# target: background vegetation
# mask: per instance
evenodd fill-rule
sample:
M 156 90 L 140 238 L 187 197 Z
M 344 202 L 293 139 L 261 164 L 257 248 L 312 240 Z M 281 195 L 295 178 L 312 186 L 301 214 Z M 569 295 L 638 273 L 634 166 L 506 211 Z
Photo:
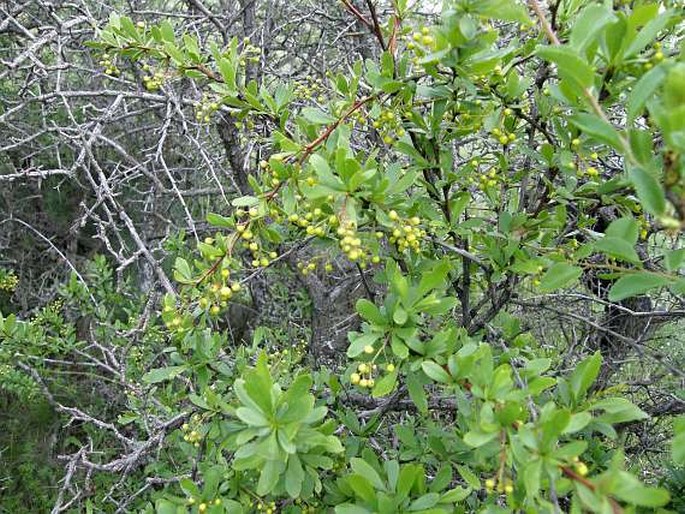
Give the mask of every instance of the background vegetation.
M 0 512 L 313 513 L 681 512 L 685 510 L 684 279 L 685 168 L 685 84 L 684 7 L 681 1 L 459 0 L 432 2 L 353 0 L 118 2 L 28 0 L 0 2 Z

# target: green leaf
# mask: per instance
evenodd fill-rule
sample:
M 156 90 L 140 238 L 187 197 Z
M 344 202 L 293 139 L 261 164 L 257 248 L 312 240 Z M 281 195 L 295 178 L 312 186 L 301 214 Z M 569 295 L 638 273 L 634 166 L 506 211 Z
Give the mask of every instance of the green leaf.
M 588 63 L 575 51 L 568 47 L 558 45 L 556 46 L 547 46 L 539 47 L 536 52 L 541 57 L 556 64 L 561 78 L 569 81 L 582 88 L 588 88 L 592 86 L 594 82 L 594 72 Z
M 366 479 L 378 490 L 385 490 L 385 485 L 380 476 L 372 466 L 364 460 L 360 458 L 354 458 L 349 462 L 353 471 Z
M 642 110 L 647 101 L 649 100 L 661 85 L 666 77 L 666 69 L 662 66 L 657 66 L 646 73 L 633 85 L 632 90 L 627 102 L 628 123 L 630 124 Z
M 401 466 L 397 487 L 397 495 L 398 499 L 403 500 L 408 496 L 411 490 L 421 473 L 422 469 L 419 465 L 411 464 Z
M 433 361 L 428 360 L 422 362 L 421 366 L 425 374 L 433 380 L 437 382 L 444 383 L 451 383 L 451 378 L 447 371 L 441 366 Z
M 450 270 L 450 264 L 446 261 L 442 261 L 436 265 L 428 272 L 422 275 L 418 290 L 418 295 L 423 296 L 430 291 L 442 285 L 444 285 L 448 274 Z
M 595 249 L 611 257 L 627 262 L 637 264 L 641 263 L 640 259 L 634 248 L 634 245 L 622 239 L 616 237 L 606 236 L 594 243 Z
M 259 356 L 255 367 L 245 373 L 244 386 L 245 390 L 253 402 L 258 405 L 260 410 L 268 417 L 273 411 L 272 387 L 273 383 L 268 366 L 268 357 L 263 351 Z
M 608 398 L 595 402 L 590 406 L 590 410 L 603 410 L 606 412 L 596 419 L 604 422 L 614 424 L 644 419 L 650 417 L 644 412 L 627 399 L 615 397 L 616 398 Z
M 666 206 L 664 191 L 655 177 L 640 166 L 629 167 L 629 176 L 635 188 L 636 192 L 644 207 L 650 213 L 659 216 L 664 213 Z
M 187 496 L 194 496 L 196 497 L 201 495 L 200 491 L 197 485 L 191 479 L 187 478 L 182 478 L 179 482 L 180 487 Z
M 217 227 L 228 228 L 232 228 L 233 224 L 231 219 L 214 213 L 208 213 L 206 219 L 208 223 L 212 225 Z
M 664 252 L 664 263 L 668 271 L 675 271 L 679 270 L 685 258 L 685 248 L 680 248 L 673 250 Z
M 364 508 L 356 505 L 350 504 L 343 504 L 335 507 L 335 514 L 369 514 L 372 512 Z
M 255 206 L 259 204 L 259 199 L 253 196 L 243 196 L 232 200 L 231 204 L 236 207 L 251 207 Z
M 353 333 L 349 333 L 348 338 L 351 343 L 347 351 L 347 355 L 350 359 L 356 357 L 362 353 L 366 345 L 372 345 L 380 338 L 380 334 L 374 333 L 367 333 L 363 334 Z
M 270 493 L 276 486 L 278 482 L 283 464 L 281 461 L 269 460 L 262 468 L 256 490 L 257 495 L 264 496 Z
M 661 30 L 666 27 L 671 18 L 671 12 L 667 11 L 648 22 L 639 32 L 630 45 L 626 50 L 623 55 L 624 60 L 641 51 L 645 47 L 653 41 Z
M 407 312 L 399 303 L 393 312 L 393 321 L 398 325 L 402 326 L 407 322 L 408 316 Z
M 393 372 L 385 374 L 381 379 L 376 381 L 375 385 L 372 391 L 372 395 L 374 398 L 386 396 L 394 390 L 397 381 L 398 373 L 397 367 Z
M 609 292 L 609 300 L 613 302 L 619 301 L 626 298 L 642 294 L 652 289 L 670 284 L 671 280 L 666 277 L 647 272 L 638 272 L 624 275 L 613 284 Z
M 236 415 L 239 419 L 245 423 L 250 426 L 259 427 L 264 427 L 269 426 L 269 422 L 262 412 L 256 410 L 248 407 L 241 407 L 235 410 Z
M 233 91 L 236 87 L 236 71 L 235 67 L 233 63 L 227 59 L 223 58 L 219 58 L 217 62 L 218 67 L 226 85 Z
M 477 448 L 486 444 L 492 441 L 497 437 L 498 433 L 496 432 L 490 432 L 486 433 L 473 431 L 468 431 L 465 435 L 463 439 L 466 444 L 472 447 Z
M 446 492 L 441 496 L 439 502 L 442 503 L 456 503 L 464 501 L 471 493 L 473 489 L 462 487 L 457 487 Z
M 514 2 L 510 0 L 480 0 L 476 3 L 472 4 L 475 12 L 483 16 L 506 21 L 513 21 L 524 24 L 530 22 L 526 9 L 522 4 Z
M 156 514 L 177 514 L 177 505 L 165 499 L 158 499 L 155 503 L 155 510 Z
M 617 150 L 622 151 L 623 145 L 619 134 L 612 125 L 593 114 L 585 113 L 577 113 L 569 118 L 569 121 L 576 126 L 586 134 L 591 136 L 599 141 L 603 142 Z
M 611 492 L 619 499 L 631 504 L 644 507 L 659 507 L 667 504 L 670 499 L 670 495 L 666 490 L 659 488 L 648 487 L 644 485 L 632 474 L 624 471 L 617 471 L 618 475 L 612 483 L 613 487 Z
M 606 236 L 616 237 L 624 240 L 632 245 L 636 244 L 638 240 L 639 228 L 637 221 L 631 217 L 624 217 L 612 221 L 605 231 Z
M 463 465 L 457 465 L 457 469 L 459 474 L 470 487 L 477 490 L 481 487 L 479 478 L 475 473 L 470 470 L 467 466 Z
M 601 353 L 598 351 L 591 356 L 579 363 L 576 367 L 569 380 L 574 397 L 578 401 L 582 399 L 589 388 L 593 384 L 597 377 L 601 368 L 602 358 Z
M 296 455 L 291 455 L 289 459 L 285 477 L 285 487 L 288 494 L 291 498 L 295 498 L 299 497 L 302 489 L 302 486 L 305 476 L 299 457 Z
M 538 495 L 540 487 L 542 466 L 542 460 L 538 458 L 527 463 L 523 471 L 524 486 L 526 490 L 527 495 L 532 498 L 536 498 Z
M 180 365 L 182 366 L 171 366 L 160 368 L 156 368 L 149 371 L 143 375 L 142 380 L 147 383 L 150 384 L 158 383 L 164 381 L 169 380 L 179 375 L 186 370 L 186 366 Z
M 174 263 L 174 269 L 177 273 L 182 279 L 187 280 L 192 278 L 192 273 L 189 265 L 187 261 L 183 258 L 177 257 Z
M 173 43 L 175 39 L 174 29 L 170 23 L 166 19 L 160 23 L 160 31 L 163 39 L 169 43 Z
M 681 465 L 685 464 L 685 416 L 681 416 L 674 421 L 674 435 L 671 448 L 671 453 L 674 463 Z
M 332 123 L 336 121 L 335 118 L 319 109 L 312 107 L 306 107 L 302 109 L 302 114 L 306 120 L 312 123 L 319 125 L 324 125 Z
M 613 12 L 606 5 L 596 4 L 591 4 L 584 9 L 577 17 L 572 29 L 570 39 L 570 45 L 581 52 L 592 43 L 594 42 L 598 33 L 603 30 L 605 26 L 616 18 Z
M 565 434 L 571 434 L 579 431 L 586 427 L 592 419 L 592 415 L 588 412 L 584 411 L 572 415 L 568 425 L 563 432 Z
M 437 493 L 428 493 L 413 501 L 409 506 L 408 511 L 419 511 L 430 508 L 436 505 L 440 499 L 440 495 Z
M 567 263 L 559 262 L 553 264 L 540 279 L 540 289 L 547 292 L 562 288 L 570 285 L 577 280 L 582 273 L 582 269 L 576 266 L 571 265 Z
M 378 308 L 375 304 L 366 299 L 359 299 L 356 303 L 356 309 L 359 314 L 366 320 L 377 325 L 383 326 L 387 323 L 385 319 Z
M 406 377 L 406 383 L 410 398 L 417 408 L 420 414 L 425 414 L 428 412 L 428 403 L 424 387 L 417 377 L 416 373 L 409 373 Z

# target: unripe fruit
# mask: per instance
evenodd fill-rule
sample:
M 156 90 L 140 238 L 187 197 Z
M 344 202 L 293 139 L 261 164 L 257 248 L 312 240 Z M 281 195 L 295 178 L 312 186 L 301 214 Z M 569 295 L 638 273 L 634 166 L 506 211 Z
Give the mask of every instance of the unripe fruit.
M 366 345 L 363 350 L 365 354 L 371 354 L 375 351 L 373 346 L 371 345 Z
M 394 364 L 390 363 L 386 365 L 386 371 L 392 373 L 395 369 L 395 368 Z
M 586 476 L 588 473 L 588 468 L 586 464 L 582 462 L 580 462 L 576 464 L 576 470 L 580 476 Z
M 361 379 L 360 375 L 357 373 L 353 373 L 350 378 L 352 384 L 356 385 L 359 384 L 359 383 Z

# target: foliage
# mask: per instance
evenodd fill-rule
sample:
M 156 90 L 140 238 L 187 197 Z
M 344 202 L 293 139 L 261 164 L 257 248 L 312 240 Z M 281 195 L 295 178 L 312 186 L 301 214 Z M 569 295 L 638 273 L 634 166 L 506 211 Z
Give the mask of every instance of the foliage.
M 370 31 L 380 48 L 378 54 L 329 73 L 319 98 L 299 103 L 294 85 L 274 74 L 255 81 L 248 71 L 258 52 L 249 40 L 231 39 L 224 45 L 176 29 L 170 20 L 151 24 L 114 14 L 89 44 L 111 81 L 130 78 L 149 93 L 191 82 L 203 97 L 194 109 L 201 124 L 226 115 L 240 123 L 268 126 L 268 153 L 253 161 L 248 187 L 219 211 L 206 216 L 212 230 L 191 254 L 181 243 L 169 262 L 178 291 L 166 291 L 159 315 L 143 314 L 143 302 L 112 287 L 111 269 L 99 259 L 92 287 L 73 278 L 67 293 L 84 308 L 95 294 L 88 314 L 98 320 L 98 339 L 111 338 L 122 369 L 115 378 L 130 389 L 116 427 L 107 427 L 135 457 L 135 473 L 121 479 L 138 491 L 142 474 L 159 478 L 123 505 L 157 513 L 333 512 L 337 514 L 488 512 L 634 512 L 665 507 L 672 499 L 665 488 L 641 481 L 626 454 L 626 431 L 651 417 L 606 379 L 611 353 L 601 337 L 569 366 L 562 341 L 541 341 L 516 310 L 540 294 L 555 295 L 586 286 L 601 304 L 631 310 L 624 302 L 636 298 L 677 299 L 685 290 L 678 233 L 685 224 L 685 50 L 682 39 L 683 12 L 672 2 L 563 2 L 548 15 L 536 2 L 447 0 L 435 23 L 425 24 L 406 0 L 396 0 L 381 21 L 374 10 L 367 17 L 345 0 L 344 12 Z M 358 274 L 366 296 L 355 303 L 361 326 L 347 334 L 349 345 L 329 362 L 318 361 L 319 347 L 306 360 L 266 328 L 254 330 L 252 342 L 230 338 L 224 323 L 233 307 L 249 303 L 248 285 L 261 275 L 286 263 L 293 247 L 310 246 L 310 263 L 298 268 L 303 282 L 312 274 L 336 282 L 332 261 Z M 59 317 L 26 321 L 2 317 L 0 363 L 10 364 L 18 351 L 42 358 L 70 354 L 84 344 Z M 602 331 L 630 350 L 642 350 L 642 337 L 610 328 Z M 682 421 L 675 423 L 673 462 L 682 466 Z M 23 372 L 25 395 L 36 394 L 42 385 Z M 136 331 L 143 334 L 135 357 L 126 341 Z M 9 373 L 0 385 L 16 393 Z

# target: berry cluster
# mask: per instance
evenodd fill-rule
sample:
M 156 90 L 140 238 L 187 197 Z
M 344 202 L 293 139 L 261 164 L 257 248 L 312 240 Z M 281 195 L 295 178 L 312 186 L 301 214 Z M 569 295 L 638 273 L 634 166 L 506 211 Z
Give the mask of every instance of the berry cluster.
M 350 375 L 350 382 L 355 385 L 363 389 L 365 388 L 372 389 L 375 384 L 375 378 L 377 375 L 379 368 L 375 361 L 379 355 L 376 350 L 372 345 L 366 345 L 363 350 L 366 355 L 373 356 L 370 362 L 363 362 L 358 364 L 356 371 Z M 384 369 L 387 373 L 391 373 L 395 371 L 395 365 L 392 363 L 386 363 Z
M 420 240 L 426 236 L 426 231 L 420 228 L 421 219 L 417 216 L 406 219 L 402 219 L 396 211 L 392 210 L 388 214 L 389 219 L 393 222 L 391 228 L 392 234 L 388 240 L 390 244 L 394 244 L 399 251 L 409 250 L 417 252 L 420 250 Z
M 97 63 L 101 66 L 105 68 L 104 73 L 110 76 L 117 77 L 121 75 L 121 70 L 117 67 L 109 53 L 103 54 L 101 60 Z
M 4 291 L 9 293 L 13 292 L 18 284 L 19 280 L 16 274 L 0 269 L 0 291 Z
M 665 56 L 662 50 L 662 46 L 660 42 L 656 42 L 653 47 L 654 51 L 651 56 L 650 61 L 644 63 L 643 68 L 647 71 L 651 69 L 654 66 L 660 63 L 664 60 Z
M 303 100 L 312 100 L 314 99 L 320 103 L 323 103 L 327 100 L 323 93 L 326 91 L 322 79 L 317 78 L 308 82 L 301 81 L 295 84 L 294 92 L 296 96 Z
M 184 433 L 183 440 L 188 443 L 193 445 L 196 448 L 200 446 L 200 441 L 202 440 L 202 436 L 199 431 L 200 427 L 199 425 L 200 419 L 196 413 L 191 419 L 191 423 L 184 423 L 181 428 L 182 432 Z
M 302 514 L 314 514 L 315 512 L 319 512 L 318 506 L 319 506 L 318 502 L 314 502 L 309 505 L 305 504 L 301 499 L 297 498 L 294 502 L 300 509 Z
M 276 503 L 273 501 L 269 502 L 257 501 L 254 505 L 258 512 L 262 512 L 266 514 L 276 514 L 277 512 Z
M 322 237 L 326 234 L 329 227 L 335 227 L 338 223 L 337 216 L 324 213 L 322 209 L 317 207 L 301 216 L 295 213 L 291 214 L 288 218 L 290 222 L 305 230 L 305 233 L 309 236 L 313 236 Z
M 491 132 L 494 138 L 496 138 L 499 143 L 505 146 L 511 144 L 516 140 L 516 136 L 514 133 L 503 131 L 498 128 L 494 128 Z
M 216 506 L 220 506 L 222 504 L 222 500 L 219 498 L 215 498 L 217 499 L 206 501 L 201 501 L 198 505 L 198 512 L 201 514 L 207 511 L 208 506 L 212 504 Z M 198 502 L 195 498 L 191 497 L 187 499 L 188 505 L 194 505 Z
M 490 478 L 485 481 L 485 488 L 488 493 L 491 493 L 496 490 L 498 493 L 502 493 L 511 494 L 514 490 L 513 483 L 510 479 L 506 479 L 497 481 L 492 478 Z
M 164 73 L 159 70 L 153 73 L 149 65 L 145 64 L 142 68 L 145 72 L 149 73 L 148 75 L 144 75 L 142 79 L 143 85 L 148 91 L 156 91 L 160 89 L 164 82 L 166 77 Z
M 212 115 L 220 108 L 220 104 L 208 95 L 205 93 L 202 98 L 202 99 L 196 106 L 196 114 L 195 114 L 197 122 L 204 122 L 206 123 L 210 121 Z
M 259 62 L 262 50 L 258 47 L 251 44 L 249 38 L 245 37 L 243 41 L 244 46 L 241 55 L 239 59 L 239 65 L 245 67 L 249 61 L 254 63 Z
M 244 219 L 237 225 L 236 229 L 242 240 L 243 247 L 251 252 L 252 258 L 251 265 L 256 268 L 261 267 L 266 267 L 270 265 L 273 259 L 277 259 L 278 255 L 275 251 L 265 249 L 255 238 L 253 233 L 250 228 L 251 221 L 260 217 L 259 209 L 253 207 L 247 210 L 241 209 L 236 210 L 236 216 L 240 219 Z
M 397 115 L 390 109 L 383 109 L 377 119 L 373 121 L 372 126 L 379 131 L 380 134 L 385 144 L 391 144 L 398 138 L 405 136 L 405 130 L 402 126 L 401 121 Z
M 427 27 L 422 27 L 421 29 L 407 36 L 407 40 L 406 47 L 410 52 L 414 52 L 413 62 L 417 64 L 420 57 L 424 56 L 427 53 L 433 52 L 435 48 L 435 39 L 430 33 L 430 29 Z
M 576 457 L 573 458 L 573 465 L 575 469 L 575 470 L 579 475 L 584 477 L 588 474 L 589 470 L 587 465 L 576 456 Z

